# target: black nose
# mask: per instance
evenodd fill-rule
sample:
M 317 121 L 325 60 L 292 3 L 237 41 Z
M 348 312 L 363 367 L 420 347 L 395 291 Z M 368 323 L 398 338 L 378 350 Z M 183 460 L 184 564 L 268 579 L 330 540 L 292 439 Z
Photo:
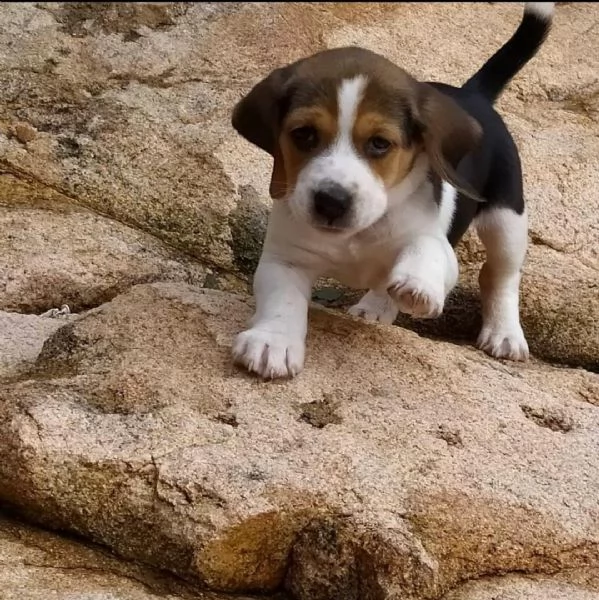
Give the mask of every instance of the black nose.
M 348 211 L 351 205 L 352 197 L 350 192 L 338 184 L 332 183 L 328 183 L 314 193 L 314 211 L 318 216 L 322 217 L 330 224 L 344 216 Z

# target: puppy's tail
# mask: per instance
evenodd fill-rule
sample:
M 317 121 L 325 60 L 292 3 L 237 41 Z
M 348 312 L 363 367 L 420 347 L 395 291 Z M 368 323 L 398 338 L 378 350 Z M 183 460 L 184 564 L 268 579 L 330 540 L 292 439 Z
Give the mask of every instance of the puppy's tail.
M 500 95 L 505 87 L 520 70 L 534 57 L 546 38 L 551 28 L 555 2 L 526 2 L 524 9 L 524 14 L 519 26 L 511 38 L 463 85 L 464 89 L 475 91 L 484 95 L 489 101 L 494 102 Z

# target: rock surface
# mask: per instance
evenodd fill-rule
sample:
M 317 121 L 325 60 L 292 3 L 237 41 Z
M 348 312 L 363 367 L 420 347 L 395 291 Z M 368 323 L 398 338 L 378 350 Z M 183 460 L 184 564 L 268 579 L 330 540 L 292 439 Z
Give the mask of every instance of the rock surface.
M 3 387 L 0 396 L 0 498 L 36 521 L 90 537 L 122 554 L 169 570 L 205 588 L 230 593 L 273 592 L 284 586 L 299 600 L 346 598 L 439 598 L 466 580 L 510 572 L 555 574 L 577 568 L 599 569 L 599 499 L 588 491 L 599 487 L 599 376 L 580 370 L 561 369 L 534 362 L 526 365 L 503 365 L 471 349 L 421 338 L 406 329 L 371 325 L 316 309 L 312 313 L 306 372 L 294 381 L 264 384 L 230 366 L 230 341 L 252 312 L 249 303 L 233 295 L 176 284 L 141 285 L 63 326 L 48 339 L 30 374 Z
M 50 209 L 35 206 L 11 205 L 0 208 L 0 308 L 11 311 L 38 313 L 67 304 L 72 312 L 98 305 L 136 284 L 159 280 L 164 281 L 173 280 L 202 285 L 206 279 L 207 270 L 149 235 L 87 211 L 66 205 L 58 205 Z
M 50 598 L 78 600 L 225 600 L 228 596 L 197 592 L 183 582 L 118 559 L 101 548 L 88 545 L 19 523 L 9 518 L 0 518 L 0 584 L 3 600 L 46 600 Z M 577 586 L 542 576 L 509 576 L 496 579 L 489 579 L 464 585 L 458 592 L 449 594 L 445 600 L 549 600 L 595 600 L 599 595 L 598 579 L 590 580 L 582 578 Z M 236 600 L 252 600 L 248 597 L 236 596 Z M 285 600 L 280 595 L 270 600 Z
M 493 580 L 477 582 L 465 585 L 457 594 L 449 594 L 445 600 L 596 600 L 599 596 L 599 586 L 596 576 L 592 582 L 586 581 L 580 585 L 573 585 L 557 580 L 551 580 L 545 577 L 529 577 L 510 576 Z
M 272 68 L 323 48 L 356 43 L 387 55 L 418 77 L 460 83 L 511 35 L 521 15 L 520 3 L 425 4 L 401 3 L 348 5 L 301 3 L 7 3 L 0 20 L 0 166 L 9 187 L 15 178 L 29 183 L 36 194 L 56 189 L 71 201 L 151 234 L 208 265 L 250 278 L 257 262 L 270 200 L 267 193 L 270 158 L 233 134 L 229 114 L 235 101 Z M 599 309 L 596 299 L 599 287 L 599 142 L 598 31 L 592 2 L 558 5 L 554 29 L 539 55 L 515 79 L 498 104 L 522 151 L 531 227 L 531 249 L 523 283 L 523 323 L 533 354 L 554 362 L 599 369 Z M 425 324 L 401 318 L 399 324 L 438 337 L 473 341 L 477 335 L 479 306 L 476 273 L 482 259 L 479 242 L 471 234 L 460 247 L 463 269 L 462 284 L 441 320 Z M 57 272 L 52 271 L 46 279 L 39 276 L 34 304 L 55 304 Z M 463 34 L 474 26 L 486 35 L 466 37 L 470 52 L 463 52 Z M 26 297 L 11 297 L 11 304 L 28 311 Z M 95 278 L 104 277 L 109 288 L 112 277 L 100 264 Z M 155 260 L 147 260 L 145 270 L 161 271 Z M 106 300 L 82 293 L 81 303 Z M 98 223 L 100 239 L 109 232 Z M 344 296 L 340 304 L 347 307 L 352 300 Z
M 63 318 L 55 319 L 33 315 L 24 315 L 16 313 L 0 312 L 0 380 L 14 377 L 23 372 L 36 360 L 46 339 L 61 326 L 65 324 Z
M 195 593 L 181 582 L 128 563 L 121 562 L 101 549 L 92 547 L 14 522 L 5 518 L 0 518 L 0 587 L 3 600 L 46 600 L 53 598 L 60 600 L 222 600 L 222 596 Z
M 101 548 L 88 545 L 19 523 L 11 519 L 0 517 L 0 586 L 3 600 L 47 600 L 51 598 L 77 600 L 224 600 L 228 596 L 209 593 L 200 593 L 179 580 L 118 559 Z M 597 578 L 574 577 L 578 584 L 574 585 L 542 576 L 508 576 L 465 584 L 459 591 L 449 594 L 445 600 L 549 600 L 595 600 L 599 595 L 599 584 Z M 282 596 L 270 596 L 270 600 L 284 600 Z M 236 596 L 236 600 L 252 600 L 248 597 Z
M 229 112 L 237 99 L 272 68 L 323 48 L 355 43 L 385 54 L 421 78 L 460 83 L 511 35 L 521 15 L 520 3 L 7 3 L 0 16 L 0 310 L 0 342 L 0 499 L 28 519 L 87 537 L 121 555 L 179 575 L 199 594 L 288 593 L 296 600 L 585 600 L 599 596 L 599 374 L 599 316 L 599 29 L 593 3 L 559 3 L 553 32 L 537 57 L 516 78 L 497 104 L 521 148 L 530 221 L 530 248 L 522 286 L 522 320 L 534 358 L 524 366 L 494 361 L 472 349 L 480 321 L 476 274 L 485 257 L 474 234 L 459 246 L 463 277 L 442 318 L 427 324 L 400 318 L 396 327 L 373 326 L 313 308 L 306 371 L 293 382 L 262 383 L 231 367 L 230 343 L 252 312 L 247 288 L 260 253 L 268 211 L 269 158 L 232 133 Z M 0 523 L 1 589 L 19 599 L 72 598 L 186 598 L 187 590 L 158 586 L 156 576 L 62 541 Z M 350 305 L 357 291 L 320 289 L 314 298 L 336 311 Z M 65 304 L 80 314 L 55 319 L 34 315 Z

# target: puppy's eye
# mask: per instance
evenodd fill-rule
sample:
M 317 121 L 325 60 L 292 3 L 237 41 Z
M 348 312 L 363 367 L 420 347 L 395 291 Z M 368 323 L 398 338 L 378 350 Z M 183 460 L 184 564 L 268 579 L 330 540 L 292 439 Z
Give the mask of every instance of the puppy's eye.
M 316 148 L 319 142 L 317 130 L 313 127 L 309 126 L 304 126 L 292 130 L 290 134 L 294 143 L 299 150 L 304 152 L 308 152 Z
M 374 158 L 382 157 L 391 149 L 392 143 L 386 139 L 380 136 L 374 136 L 369 138 L 366 144 L 365 150 L 367 155 Z

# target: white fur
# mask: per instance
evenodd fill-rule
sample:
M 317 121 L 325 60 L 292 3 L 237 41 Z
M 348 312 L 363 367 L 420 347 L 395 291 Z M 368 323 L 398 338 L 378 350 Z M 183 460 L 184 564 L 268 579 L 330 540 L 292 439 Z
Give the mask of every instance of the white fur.
M 232 350 L 236 361 L 264 378 L 293 377 L 303 370 L 307 327 L 307 314 L 311 289 L 317 278 L 323 276 L 333 277 L 348 287 L 369 290 L 358 304 L 349 309 L 350 314 L 386 324 L 392 323 L 400 310 L 417 318 L 432 318 L 441 315 L 447 295 L 458 280 L 458 262 L 446 236 L 455 205 L 456 193 L 452 186 L 443 185 L 443 197 L 439 207 L 435 204 L 432 185 L 426 178 L 429 161 L 422 155 L 407 178 L 388 192 L 388 208 L 384 216 L 368 228 L 356 232 L 332 233 L 313 227 L 309 222 L 297 220 L 286 202 L 275 202 L 269 221 L 262 255 L 254 280 L 256 309 L 248 330 L 238 335 Z M 527 213 L 520 216 L 509 209 L 494 209 L 476 218 L 475 225 L 487 252 L 487 260 L 480 273 L 483 323 L 477 344 L 484 351 L 498 358 L 526 360 L 529 352 L 519 319 L 519 296 L 520 274 L 527 247 Z
M 434 206 L 432 186 L 424 181 L 422 170 L 429 165 L 424 160 L 417 164 L 408 177 L 389 193 L 390 212 L 376 228 L 380 231 L 392 223 L 389 237 L 396 240 L 396 245 L 391 243 L 391 248 L 400 249 L 395 257 L 384 289 L 371 290 L 355 305 L 348 310 L 352 314 L 373 321 L 392 323 L 400 311 L 418 318 L 431 318 L 441 314 L 447 294 L 456 285 L 459 272 L 457 258 L 446 238 L 455 210 L 457 193 L 454 187 L 444 181 L 439 209 Z M 414 235 L 410 236 L 401 228 L 412 224 Z
M 539 17 L 543 19 L 548 20 L 552 18 L 554 12 L 555 2 L 526 2 L 525 5 L 525 12 L 534 14 Z
M 441 315 L 444 307 L 445 298 L 458 281 L 458 263 L 455 254 L 446 237 L 438 235 L 422 235 L 417 238 L 401 252 L 399 259 L 392 269 L 388 291 L 391 296 L 397 303 L 401 311 L 418 318 L 435 318 Z
M 359 106 L 368 82 L 365 76 L 342 81 L 337 92 L 338 112 L 337 136 L 328 148 L 310 160 L 298 176 L 294 189 L 281 201 L 275 201 L 269 220 L 263 251 L 254 279 L 255 311 L 248 330 L 238 334 L 233 346 L 234 361 L 265 378 L 293 377 L 303 369 L 310 293 L 315 280 L 322 276 L 334 278 L 348 287 L 369 290 L 349 312 L 372 321 L 391 324 L 400 310 L 417 318 L 431 318 L 441 315 L 447 295 L 457 282 L 459 264 L 447 238 L 456 208 L 457 193 L 454 187 L 443 181 L 440 205 L 435 204 L 432 184 L 427 177 L 429 162 L 425 155 L 419 156 L 407 178 L 389 191 L 352 144 L 352 132 Z M 496 357 L 524 360 L 528 357 L 528 348 L 519 319 L 519 291 L 521 272 L 527 249 L 527 218 L 507 209 L 494 209 L 479 216 L 475 222 L 480 237 L 487 250 L 487 260 L 480 273 L 483 324 L 477 343 L 480 348 Z M 328 183 L 336 183 L 353 194 L 350 216 L 335 232 L 323 228 L 314 215 L 313 194 Z M 527 3 L 525 10 L 545 19 L 552 18 L 554 3 Z
M 387 194 L 388 208 L 382 217 L 369 227 L 356 231 L 333 233 L 314 228 L 309 222 L 297 219 L 287 201 L 275 202 L 270 216 L 262 255 L 254 280 L 256 311 L 250 324 L 251 328 L 237 336 L 233 350 L 235 361 L 266 378 L 294 376 L 303 369 L 308 303 L 312 284 L 320 276 L 330 276 L 350 287 L 371 290 L 350 313 L 391 324 L 400 309 L 416 317 L 430 317 L 440 313 L 446 295 L 457 279 L 457 261 L 440 225 L 438 208 L 434 202 L 432 185 L 427 179 L 428 161 L 424 155 L 415 164 L 410 174 Z
M 307 313 L 310 294 L 314 279 L 305 271 L 286 264 L 269 255 L 268 250 L 262 256 L 254 278 L 254 292 L 256 304 L 256 310 L 251 321 L 251 328 L 237 336 L 233 348 L 233 355 L 235 362 L 242 364 L 249 370 L 271 379 L 281 377 L 294 376 L 302 370 L 304 361 L 304 351 L 307 326 Z
M 443 181 L 442 184 L 442 191 L 439 210 L 439 226 L 446 235 L 449 232 L 456 208 L 457 189 L 447 182 Z
M 486 249 L 487 257 L 479 276 L 481 293 L 483 324 L 477 343 L 478 347 L 495 357 L 516 360 L 526 360 L 529 355 L 529 349 L 520 323 L 519 310 L 519 294 L 521 271 L 526 255 L 528 239 L 527 213 L 519 215 L 510 209 L 498 208 L 482 214 L 475 221 L 477 232 Z
M 397 304 L 385 290 L 379 291 L 369 290 L 361 299 L 357 304 L 349 308 L 348 312 L 354 316 L 359 317 L 367 321 L 377 321 L 384 324 L 392 324 L 395 320 L 399 311 Z
M 367 83 L 367 78 L 363 75 L 359 75 L 354 78 L 349 80 L 343 80 L 339 86 L 338 95 L 338 128 L 339 134 L 338 141 L 342 141 L 351 145 L 352 132 L 359 106 L 364 94 Z
M 337 136 L 333 143 L 318 156 L 312 159 L 301 172 L 287 201 L 296 220 L 316 224 L 313 215 L 313 193 L 327 182 L 333 182 L 354 193 L 350 220 L 344 224 L 348 231 L 357 231 L 368 227 L 383 215 L 387 207 L 387 197 L 383 183 L 371 170 L 367 162 L 357 153 L 352 140 L 352 132 L 358 108 L 368 81 L 364 76 L 358 76 L 352 79 L 342 81 L 338 90 L 338 126 Z

